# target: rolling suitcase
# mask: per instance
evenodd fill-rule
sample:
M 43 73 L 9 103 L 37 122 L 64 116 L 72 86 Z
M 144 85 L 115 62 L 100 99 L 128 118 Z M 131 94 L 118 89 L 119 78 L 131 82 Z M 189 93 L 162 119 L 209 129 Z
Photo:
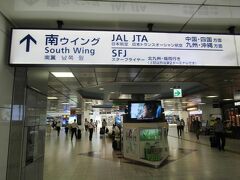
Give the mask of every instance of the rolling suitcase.
M 120 140 L 118 139 L 116 139 L 112 141 L 112 148 L 115 150 L 120 150 L 121 148 Z
M 100 128 L 100 135 L 106 134 L 105 133 L 105 132 L 104 128 Z
M 77 139 L 81 139 L 81 130 L 79 128 L 77 131 Z
M 210 143 L 211 147 L 216 148 L 218 145 L 216 136 L 211 136 L 210 139 Z

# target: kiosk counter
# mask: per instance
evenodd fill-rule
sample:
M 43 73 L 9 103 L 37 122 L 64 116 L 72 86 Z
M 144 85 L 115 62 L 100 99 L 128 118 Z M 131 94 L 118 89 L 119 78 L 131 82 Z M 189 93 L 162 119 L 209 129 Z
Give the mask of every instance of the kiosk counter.
M 167 140 L 168 130 L 168 126 L 166 122 L 163 122 L 159 123 L 124 123 L 123 126 L 123 152 L 124 158 L 128 159 L 149 165 L 154 167 L 158 167 L 168 158 L 169 154 L 168 139 Z

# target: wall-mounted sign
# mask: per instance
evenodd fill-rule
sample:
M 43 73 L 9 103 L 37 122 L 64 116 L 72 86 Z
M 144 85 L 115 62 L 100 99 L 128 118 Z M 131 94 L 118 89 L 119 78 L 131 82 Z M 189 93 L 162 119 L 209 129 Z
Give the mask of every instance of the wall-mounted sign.
M 10 64 L 20 64 L 59 65 L 63 64 L 68 65 L 151 65 L 198 66 L 238 66 L 235 47 L 234 36 L 229 35 L 197 34 L 158 33 L 144 32 L 126 32 L 104 31 L 88 31 L 66 30 L 42 30 L 20 29 L 13 29 L 12 34 L 10 60 Z
M 182 89 L 173 89 L 173 97 L 182 97 Z

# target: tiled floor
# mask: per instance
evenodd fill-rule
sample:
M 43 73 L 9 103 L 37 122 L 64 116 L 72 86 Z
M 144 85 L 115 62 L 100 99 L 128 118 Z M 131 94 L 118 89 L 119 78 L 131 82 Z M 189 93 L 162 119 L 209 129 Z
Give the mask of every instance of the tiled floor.
M 120 152 L 112 152 L 111 140 L 107 138 L 100 138 L 99 131 L 94 133 L 92 142 L 88 141 L 87 132 L 82 132 L 82 139 L 76 141 L 75 139 L 71 142 L 70 138 L 65 136 L 64 131 L 61 132 L 60 137 L 57 137 L 55 130 L 48 136 L 46 136 L 45 161 L 44 172 L 44 180 L 128 180 L 153 180 L 157 179 L 166 180 L 226 180 L 240 180 L 240 154 L 227 151 L 223 152 L 220 152 L 216 149 L 211 149 L 207 144 L 207 137 L 201 138 L 200 142 L 196 142 L 193 135 L 189 133 L 184 133 L 185 138 L 181 139 L 175 137 L 176 128 L 170 128 L 169 137 L 170 156 L 165 165 L 157 169 L 132 163 L 122 158 Z M 190 141 L 187 137 L 193 138 Z

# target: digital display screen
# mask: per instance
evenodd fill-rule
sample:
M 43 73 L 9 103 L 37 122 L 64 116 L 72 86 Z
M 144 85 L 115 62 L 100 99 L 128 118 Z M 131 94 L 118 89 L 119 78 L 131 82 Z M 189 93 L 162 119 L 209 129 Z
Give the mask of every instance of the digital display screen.
M 77 120 L 77 116 L 75 115 L 71 115 L 70 117 L 69 115 L 69 119 L 68 123 L 71 124 L 75 121 L 73 120 Z
M 132 121 L 146 121 L 144 122 L 151 121 L 164 121 L 164 113 L 163 115 L 164 110 L 161 105 L 161 102 L 155 101 L 145 101 L 143 102 L 130 102 L 129 105 L 129 120 Z

